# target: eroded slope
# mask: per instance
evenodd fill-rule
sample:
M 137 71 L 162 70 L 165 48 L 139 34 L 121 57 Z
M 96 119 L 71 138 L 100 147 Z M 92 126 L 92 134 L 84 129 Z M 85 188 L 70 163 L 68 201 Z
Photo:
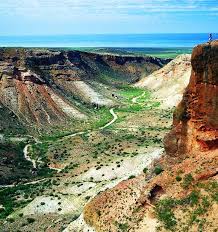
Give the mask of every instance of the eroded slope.
M 155 72 L 148 76 L 143 78 L 134 85 L 137 87 L 144 88 L 148 88 L 152 90 L 153 96 L 162 102 L 162 106 L 166 108 L 176 106 L 181 100 L 185 89 L 189 82 L 190 77 L 191 73 L 191 55 L 184 55 L 179 56 L 173 60 L 161 69 Z
M 21 121 L 30 126 L 44 127 L 59 124 L 65 124 L 70 120 L 85 120 L 90 111 L 87 111 L 87 106 L 104 106 L 109 107 L 117 104 L 117 99 L 113 94 L 114 88 L 118 85 L 136 81 L 140 79 L 142 74 L 149 74 L 162 66 L 169 61 L 150 57 L 143 57 L 102 55 L 73 51 L 42 50 L 8 49 L 0 49 L 0 90 L 1 88 L 0 99 L 1 103 L 15 114 Z
M 176 231 L 216 231 L 218 222 L 217 213 L 218 203 L 217 198 L 218 190 L 217 175 L 218 171 L 217 128 L 217 98 L 218 94 L 217 89 L 217 72 L 218 62 L 217 58 L 218 41 L 209 44 L 199 45 L 194 50 L 192 56 L 192 73 L 189 85 L 183 96 L 183 99 L 175 112 L 173 129 L 165 139 L 165 146 L 167 155 L 158 161 L 148 170 L 144 170 L 144 174 L 130 180 L 124 181 L 113 188 L 106 191 L 94 198 L 91 202 L 86 205 L 84 212 L 85 221 L 97 231 Z

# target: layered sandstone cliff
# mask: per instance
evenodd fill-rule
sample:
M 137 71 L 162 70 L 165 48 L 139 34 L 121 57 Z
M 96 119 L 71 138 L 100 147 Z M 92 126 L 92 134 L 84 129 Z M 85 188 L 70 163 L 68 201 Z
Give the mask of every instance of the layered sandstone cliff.
M 149 74 L 163 66 L 169 60 L 162 60 L 157 58 L 147 57 L 116 56 L 110 55 L 101 55 L 75 51 L 42 50 L 16 49 L 0 49 L 0 103 L 10 110 L 23 122 L 39 126 L 48 125 L 53 125 L 67 122 L 70 119 L 86 119 L 87 116 L 84 110 L 89 105 L 105 106 L 109 107 L 116 104 L 116 100 L 111 96 L 112 89 L 118 84 L 133 82 L 141 78 L 141 74 Z
M 174 120 L 173 125 L 174 127 L 171 133 L 166 137 L 165 142 L 166 151 L 171 155 L 183 155 L 186 153 L 198 153 L 218 149 L 218 41 L 215 41 L 210 44 L 205 44 L 197 46 L 194 50 L 192 56 L 192 72 L 190 82 L 183 97 L 182 101 L 177 108 L 174 114 Z
M 218 191 L 218 90 L 218 41 L 215 41 L 210 44 L 205 44 L 195 47 L 193 52 L 191 61 L 192 65 L 192 72 L 190 81 L 181 101 L 174 114 L 173 129 L 165 138 L 165 142 L 166 156 L 156 161 L 149 171 L 129 180 L 123 181 L 113 188 L 106 191 L 98 195 L 87 204 L 84 210 L 84 217 L 86 222 L 98 231 L 108 231 L 119 232 L 124 227 L 133 232 L 156 231 L 187 231 L 191 232 L 200 231 L 214 231 L 218 223 L 217 213 L 218 207 L 217 201 Z M 156 172 L 161 168 L 161 172 Z

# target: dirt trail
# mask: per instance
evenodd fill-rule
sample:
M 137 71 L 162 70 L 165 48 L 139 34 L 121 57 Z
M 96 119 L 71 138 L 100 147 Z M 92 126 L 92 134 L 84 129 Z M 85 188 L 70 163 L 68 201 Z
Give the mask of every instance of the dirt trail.
M 137 100 L 145 95 L 146 92 L 143 92 L 142 94 L 136 97 L 132 98 L 132 103 L 137 103 Z
M 28 182 L 23 184 L 24 186 L 27 185 L 36 184 L 44 181 L 48 178 L 44 178 L 39 180 Z M 0 188 L 11 188 L 16 186 L 16 184 L 13 184 L 9 185 L 0 185 Z
M 113 108 L 109 110 L 111 111 L 110 112 L 113 117 L 113 119 L 108 123 L 104 126 L 99 128 L 100 129 L 104 129 L 108 127 L 114 123 L 118 118 L 118 117 L 115 113 Z
M 32 146 L 29 144 L 25 146 L 23 150 L 24 157 L 26 160 L 31 162 L 33 166 L 34 170 L 35 169 L 37 168 L 36 161 L 37 160 L 31 159 L 31 157 L 27 154 L 29 154 L 28 149 Z
M 26 145 L 23 151 L 25 159 L 33 163 L 33 168 L 37 168 L 37 160 L 31 159 L 31 158 L 28 154 L 28 150 L 31 145 L 30 144 Z M 118 118 L 117 114 L 114 112 L 114 108 L 111 108 L 110 111 L 110 113 L 113 117 L 113 119 L 109 122 L 103 126 L 98 129 L 101 130 L 107 128 L 113 124 Z M 86 133 L 88 132 L 87 131 L 82 131 L 81 132 L 77 132 L 66 136 L 63 136 L 61 139 L 71 138 L 74 137 L 78 135 L 82 135 Z M 142 94 L 136 97 L 132 98 L 132 103 L 134 103 L 136 104 L 138 99 L 144 96 L 146 92 L 143 92 Z M 54 167 L 48 167 L 59 172 L 63 169 L 52 168 Z M 38 143 L 41 141 L 35 141 Z M 91 132 L 92 131 L 88 131 L 89 132 Z
M 31 162 L 33 166 L 34 169 L 38 168 L 37 167 L 37 160 L 33 159 L 29 156 L 29 154 L 28 149 L 32 146 L 29 144 L 27 144 L 24 149 L 23 151 L 24 155 L 24 157 L 26 160 Z M 113 117 L 113 119 L 105 125 L 99 128 L 99 130 L 105 129 L 106 128 L 113 124 L 118 118 L 118 117 L 115 113 L 113 107 L 112 109 L 111 107 L 110 112 Z M 87 133 L 87 131 L 82 131 L 81 132 L 77 132 L 63 137 L 61 139 L 71 138 L 77 136 L 77 135 L 81 135 Z M 51 167 L 48 168 L 58 171 L 59 173 L 62 169 Z M 40 143 L 40 141 L 36 141 L 36 143 Z M 88 131 L 88 132 L 92 132 L 90 131 Z
M 114 171 L 112 174 L 117 177 L 121 177 L 115 182 L 117 183 L 112 183 L 111 178 L 114 178 L 114 176 L 111 176 L 111 170 L 112 166 L 104 168 L 98 171 L 104 173 L 108 174 L 102 179 L 98 181 L 107 181 L 103 179 L 106 177 L 108 177 L 109 183 L 107 187 L 111 188 L 118 184 L 121 181 L 128 178 L 130 174 L 137 175 L 142 172 L 143 168 L 149 166 L 154 159 L 156 159 L 162 155 L 162 150 L 156 150 L 153 151 L 152 155 L 148 156 L 142 155 L 129 159 L 124 162 L 124 167 L 119 169 L 119 173 L 113 165 Z M 94 232 L 94 229 L 89 227 L 85 222 L 83 218 L 83 214 L 81 214 L 78 220 L 76 220 L 68 225 L 68 227 L 63 231 L 67 232 L 74 231 L 83 232 L 90 231 Z M 114 108 L 110 108 L 110 114 L 114 117 L 110 121 L 103 126 L 98 128 L 97 130 L 101 130 L 107 128 L 117 121 L 118 115 L 114 112 Z M 28 154 L 30 143 L 24 149 L 24 156 L 26 160 L 31 161 L 35 168 L 37 161 L 30 158 Z M 85 131 L 77 132 L 63 137 L 60 139 L 65 139 L 74 137 L 80 135 L 86 134 L 92 132 L 90 129 L 89 131 Z M 81 176 L 82 179 L 90 179 L 90 176 L 94 176 L 92 172 L 96 172 L 97 171 L 91 169 L 85 174 L 89 176 Z M 143 93 L 136 97 L 131 100 L 133 104 L 138 104 L 137 100 L 142 97 L 147 93 L 143 91 Z M 48 168 L 53 169 L 59 172 L 63 169 L 60 168 L 50 167 Z M 43 179 L 39 181 L 27 183 L 27 184 L 36 183 L 43 181 Z M 96 187 L 96 193 L 92 197 L 96 196 L 98 187 Z M 105 185 L 101 190 L 104 191 L 105 189 Z M 40 141 L 36 141 L 36 143 L 40 143 Z M 98 173 L 96 174 L 102 174 Z

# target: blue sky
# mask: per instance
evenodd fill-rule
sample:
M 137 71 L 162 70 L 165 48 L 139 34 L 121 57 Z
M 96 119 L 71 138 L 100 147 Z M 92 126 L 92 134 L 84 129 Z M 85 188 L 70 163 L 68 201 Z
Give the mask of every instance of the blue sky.
M 218 0 L 106 0 L 16 0 L 0 0 L 0 35 L 42 35 L 65 34 L 93 34 L 116 33 L 122 34 L 125 33 L 181 33 L 218 32 Z

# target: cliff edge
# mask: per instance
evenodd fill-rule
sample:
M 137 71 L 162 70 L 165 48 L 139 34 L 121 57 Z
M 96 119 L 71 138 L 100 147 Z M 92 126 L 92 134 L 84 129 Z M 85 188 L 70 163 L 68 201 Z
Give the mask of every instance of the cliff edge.
M 183 97 L 183 99 L 177 108 L 174 114 L 173 129 L 170 134 L 166 136 L 165 143 L 166 152 L 171 155 L 175 155 L 180 156 L 189 153 L 204 152 L 210 150 L 216 150 L 218 147 L 218 40 L 211 43 L 212 44 L 207 43 L 194 48 L 191 61 L 192 65 L 192 72 L 189 84 Z
M 160 159 L 155 161 L 150 168 L 140 175 L 121 182 L 113 188 L 101 193 L 89 202 L 84 209 L 84 218 L 87 223 L 98 231 L 111 231 L 115 232 L 122 231 L 122 228 L 132 232 L 157 231 L 167 232 L 168 231 L 187 231 L 191 232 L 200 231 L 216 231 L 218 220 L 217 216 L 218 204 L 218 90 L 218 41 L 201 45 L 194 48 L 191 60 L 192 68 L 192 72 L 190 81 L 181 101 L 174 113 L 173 128 L 164 140 L 166 155 Z

